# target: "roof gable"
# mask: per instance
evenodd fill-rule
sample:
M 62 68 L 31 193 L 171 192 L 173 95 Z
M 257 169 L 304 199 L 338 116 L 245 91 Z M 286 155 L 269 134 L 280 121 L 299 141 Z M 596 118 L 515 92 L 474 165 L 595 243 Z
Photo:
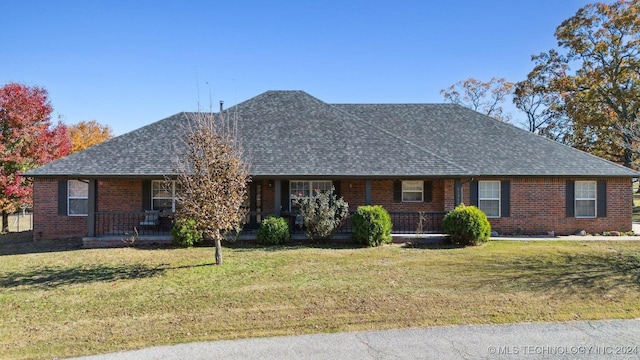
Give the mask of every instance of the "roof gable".
M 393 176 L 400 174 L 411 176 L 423 175 L 425 167 L 428 167 L 433 175 L 443 176 L 452 173 L 468 173 L 464 168 L 425 149 L 419 147 L 381 128 L 374 127 L 349 113 L 340 110 L 301 91 L 270 91 L 249 100 L 227 110 L 232 116 L 237 116 L 239 129 L 248 158 L 251 164 L 251 173 L 255 175 L 328 176 Z

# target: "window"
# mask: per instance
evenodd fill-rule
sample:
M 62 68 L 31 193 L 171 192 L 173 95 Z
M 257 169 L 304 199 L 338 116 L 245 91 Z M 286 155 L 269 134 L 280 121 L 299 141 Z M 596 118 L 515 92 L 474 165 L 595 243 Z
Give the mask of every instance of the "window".
M 316 195 L 316 191 L 322 192 L 331 190 L 332 186 L 332 180 L 328 180 L 326 181 L 290 181 L 290 200 L 291 210 L 294 210 L 293 201 L 295 198 L 304 197 L 311 197 Z
M 424 181 L 402 181 L 402 202 L 423 202 L 423 191 Z
M 596 218 L 596 202 L 597 186 L 596 181 L 575 181 L 575 218 Z
M 499 218 L 500 216 L 501 201 L 500 196 L 501 192 L 500 185 L 500 181 L 478 181 L 478 208 L 486 214 L 488 218 Z
M 88 216 L 88 196 L 89 186 L 88 181 L 84 180 L 68 180 L 67 185 L 68 186 L 67 191 L 67 206 L 68 212 L 66 213 L 70 216 Z
M 152 206 L 153 210 L 157 210 L 167 212 L 176 212 L 176 193 L 179 192 L 179 186 L 175 181 L 153 180 L 152 183 Z

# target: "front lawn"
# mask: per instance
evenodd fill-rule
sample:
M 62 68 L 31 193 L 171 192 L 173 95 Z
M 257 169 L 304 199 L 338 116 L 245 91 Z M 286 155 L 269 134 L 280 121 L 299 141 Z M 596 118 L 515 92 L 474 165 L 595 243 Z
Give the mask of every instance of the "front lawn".
M 13 252 L 8 251 L 0 238 L 0 273 L 0 359 L 40 358 L 45 359 L 111 352 L 154 345 L 210 340 L 311 333 L 449 325 L 621 318 L 640 318 L 640 242 L 491 242 L 484 246 L 468 248 L 418 248 L 394 245 L 379 248 L 233 247 L 224 249 L 225 266 L 213 266 L 213 248 L 175 249 L 106 249 L 61 251 L 49 242 L 29 242 L 32 252 L 20 247 Z M 37 252 L 39 245 L 46 252 Z

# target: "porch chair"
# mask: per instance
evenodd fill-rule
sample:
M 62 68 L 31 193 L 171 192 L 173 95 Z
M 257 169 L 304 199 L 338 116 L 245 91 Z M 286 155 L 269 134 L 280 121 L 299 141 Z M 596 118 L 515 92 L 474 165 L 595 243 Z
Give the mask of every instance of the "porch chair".
M 145 216 L 144 220 L 140 222 L 140 226 L 158 226 L 159 224 L 159 211 L 153 210 L 144 210 Z

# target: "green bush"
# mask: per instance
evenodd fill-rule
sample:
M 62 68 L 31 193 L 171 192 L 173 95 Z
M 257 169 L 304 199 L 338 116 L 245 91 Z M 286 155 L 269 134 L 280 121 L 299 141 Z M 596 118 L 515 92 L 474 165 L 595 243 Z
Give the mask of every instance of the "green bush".
M 391 217 L 383 207 L 377 205 L 375 206 L 359 206 L 351 218 L 353 234 L 352 232 L 352 238 L 356 243 L 373 247 L 386 243 L 390 243 L 392 239 L 391 235 L 392 227 Z
M 276 245 L 285 243 L 290 240 L 289 224 L 284 218 L 269 216 L 261 222 L 260 226 L 257 232 L 257 238 L 259 242 L 264 245 Z
M 194 219 L 188 219 L 178 218 L 175 222 L 173 227 L 171 231 L 171 235 L 173 236 L 173 243 L 183 247 L 190 247 L 198 244 L 203 241 L 203 237 L 202 232 L 197 229 L 196 222 Z
M 458 244 L 465 246 L 470 245 L 475 245 L 488 241 L 491 233 L 491 226 L 485 214 L 475 206 L 466 206 L 462 203 L 445 216 L 443 222 L 443 231 L 449 235 L 449 240 L 451 243 Z

